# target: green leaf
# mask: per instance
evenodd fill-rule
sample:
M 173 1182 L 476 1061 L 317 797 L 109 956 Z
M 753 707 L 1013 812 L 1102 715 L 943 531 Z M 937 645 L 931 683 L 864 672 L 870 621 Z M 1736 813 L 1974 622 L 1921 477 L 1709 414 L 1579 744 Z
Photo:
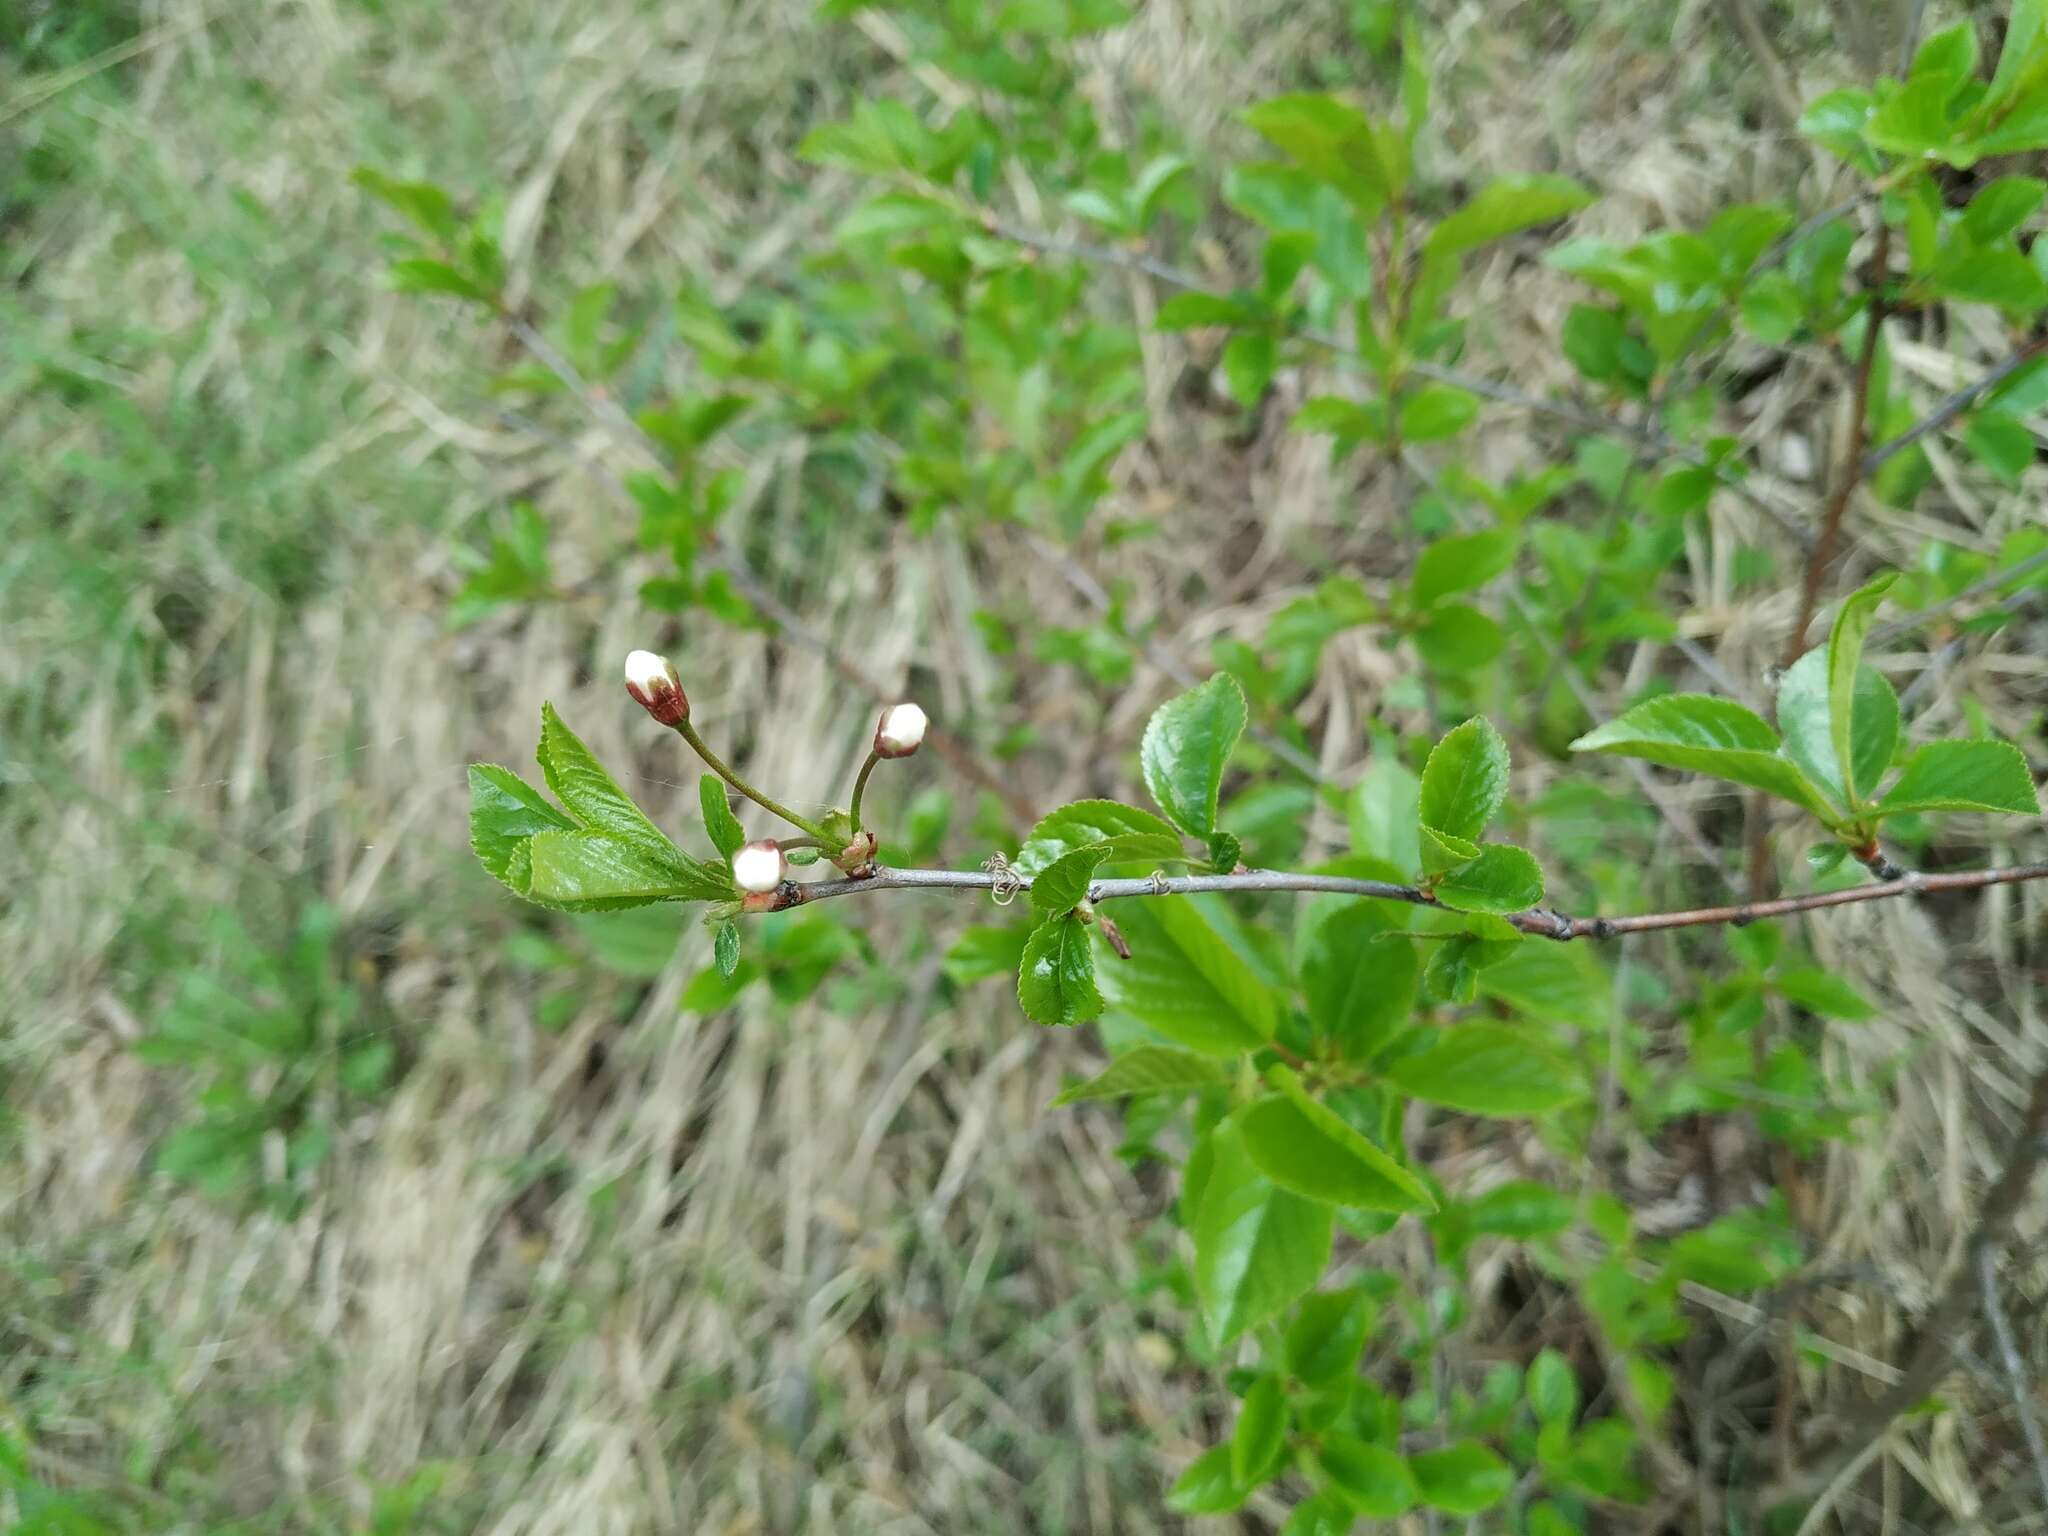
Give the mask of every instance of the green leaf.
M 1839 803 L 1849 804 L 1833 739 L 1833 712 L 1827 693 L 1828 649 L 1814 648 L 1787 669 L 1780 683 L 1776 706 L 1779 725 L 1784 734 L 1782 754 Z M 1900 717 L 1896 694 L 1884 677 L 1866 664 L 1857 669 L 1852 710 L 1854 769 L 1857 781 L 1867 794 L 1887 769 L 1896 744 Z
M 1177 294 L 1162 304 L 1155 319 L 1154 328 L 1160 331 L 1174 331 L 1210 326 L 1228 326 L 1260 323 L 1266 319 L 1261 307 L 1246 297 L 1193 292 Z
M 1169 819 L 1189 834 L 1205 838 L 1216 831 L 1217 802 L 1226 763 L 1247 722 L 1247 706 L 1241 686 L 1229 673 L 1217 673 L 1203 684 L 1165 703 L 1153 713 L 1141 740 L 1140 764 L 1149 792 Z
M 557 714 L 550 702 L 542 705 L 542 732 L 537 755 L 549 788 L 568 812 L 586 829 L 640 848 L 659 857 L 686 857 L 649 821 Z M 730 881 L 719 881 L 720 894 L 730 893 Z
M 1224 377 L 1231 397 L 1240 405 L 1248 409 L 1256 406 L 1265 394 L 1278 363 L 1278 341 L 1270 332 L 1250 331 L 1233 335 L 1225 346 L 1222 358 Z
M 1840 975 L 1811 966 L 1787 968 L 1770 977 L 1771 986 L 1796 1004 L 1813 1013 L 1855 1021 L 1867 1020 L 1876 1016 L 1877 1009 Z
M 1289 1420 L 1284 1385 L 1278 1376 L 1269 1372 L 1261 1375 L 1246 1394 L 1230 1441 L 1232 1478 L 1241 1486 L 1257 1485 L 1277 1465 L 1283 1449 Z
M 737 970 L 740 957 L 740 939 L 737 925 L 729 920 L 719 925 L 714 938 L 714 956 L 716 967 L 720 975 L 729 980 L 733 977 Z
M 1507 844 L 1482 844 L 1477 858 L 1448 873 L 1434 888 L 1434 893 L 1444 905 L 1460 911 L 1501 914 L 1525 911 L 1543 900 L 1544 880 L 1540 865 L 1526 850 Z
M 1446 734 L 1433 749 L 1423 771 L 1419 802 L 1420 825 L 1475 843 L 1506 799 L 1509 767 L 1508 748 L 1498 733 L 1484 717 L 1473 717 Z
M 1348 1536 L 1356 1520 L 1352 1508 L 1335 1490 L 1326 1489 L 1299 1502 L 1280 1531 L 1280 1536 Z
M 1495 925 L 1493 931 L 1469 931 L 1454 933 L 1430 945 L 1420 990 L 1424 1000 L 1465 1004 L 1475 999 L 1480 972 L 1519 950 L 1523 936 L 1498 917 L 1474 914 L 1467 921 L 1480 925 Z
M 1103 842 L 1076 848 L 1062 855 L 1033 878 L 1030 893 L 1033 907 L 1043 915 L 1062 916 L 1084 901 L 1097 868 L 1112 852 L 1112 844 Z
M 963 987 L 994 976 L 1015 974 L 1021 968 L 1023 947 L 1028 940 L 1028 930 L 1015 925 L 998 927 L 979 925 L 966 928 L 947 952 L 941 969 L 954 985 Z
M 1941 741 L 1922 746 L 1909 758 L 1898 780 L 1877 804 L 1880 817 L 1923 811 L 1988 812 L 2036 816 L 2041 813 L 2035 786 L 2025 755 L 2005 741 Z
M 1422 868 L 1418 834 L 1420 781 L 1399 759 L 1375 753 L 1355 786 L 1347 803 L 1347 817 L 1354 851 L 1387 861 L 1408 877 Z
M 492 876 L 521 896 L 531 895 L 530 839 L 537 833 L 550 830 L 573 830 L 576 825 L 509 769 L 490 764 L 476 764 L 469 767 L 471 798 L 471 843 L 476 856 Z
M 1947 106 L 1954 92 L 1951 83 L 1941 77 L 1926 77 L 1894 90 L 1877 108 L 1862 126 L 1862 137 L 1869 146 L 1891 153 L 1916 159 L 1948 149 L 1957 136 Z
M 1088 845 L 1103 844 L 1109 846 L 1108 862 L 1162 863 L 1186 858 L 1181 835 L 1168 823 L 1149 811 L 1106 800 L 1084 800 L 1064 806 L 1039 820 L 1011 864 L 1016 873 L 1033 878 L 1069 852 Z
M 1407 170 L 1404 147 L 1390 129 L 1365 117 L 1360 111 L 1328 95 L 1302 93 L 1279 97 L 1253 106 L 1243 113 L 1244 121 L 1313 176 L 1335 186 L 1368 212 L 1376 209 L 1404 190 Z
M 1333 1220 L 1330 1207 L 1283 1190 L 1257 1171 L 1236 1122 L 1226 1119 L 1209 1133 L 1209 1169 L 1191 1231 L 1195 1248 L 1194 1285 L 1208 1332 L 1221 1346 L 1286 1308 L 1314 1285 L 1329 1261 Z
M 1440 877 L 1479 858 L 1481 848 L 1479 844 L 1446 834 L 1426 825 L 1418 827 L 1421 868 L 1427 877 Z
M 1414 1097 L 1477 1115 L 1518 1116 L 1545 1113 L 1585 1097 L 1586 1087 L 1577 1066 L 1540 1041 L 1526 1028 L 1474 1023 L 1443 1030 L 1441 1042 L 1420 1053 L 1389 1063 L 1384 1075 L 1400 1089 Z
M 1207 1450 L 1191 1464 L 1169 1490 L 1166 1500 L 1168 1507 L 1177 1512 L 1193 1514 L 1225 1513 L 1239 1508 L 1249 1496 L 1251 1489 L 1241 1484 L 1233 1475 L 1233 1448 L 1227 1444 Z
M 665 901 L 730 899 L 733 891 L 729 881 L 718 881 L 713 872 L 677 852 L 670 858 L 598 832 L 550 830 L 537 833 L 529 843 L 530 900 L 579 912 L 614 910 Z
M 1467 1440 L 1438 1451 L 1420 1453 L 1407 1459 L 1423 1502 L 1453 1515 L 1471 1516 L 1483 1512 L 1506 1497 L 1515 1482 L 1511 1468 L 1492 1451 L 1477 1441 Z
M 1609 752 L 1710 775 L 1757 788 L 1802 806 L 1832 826 L 1837 815 L 1816 786 L 1790 760 L 1778 754 L 1778 736 L 1765 721 L 1737 703 L 1707 695 L 1669 694 L 1646 700 L 1573 742 L 1572 750 Z
M 2000 240 L 2019 228 L 2040 206 L 2048 191 L 2048 183 L 2034 177 L 2008 176 L 1987 183 L 1975 192 L 1963 216 L 1961 229 L 1971 243 L 1981 246 Z
M 1797 123 L 1798 131 L 1845 159 L 1870 158 L 1862 147 L 1863 130 L 1871 115 L 1873 103 L 1869 92 L 1857 88 L 1824 94 L 1807 105 Z
M 1218 832 L 1210 835 L 1208 842 L 1211 867 L 1217 872 L 1226 874 L 1234 872 L 1243 861 L 1243 846 L 1239 837 L 1227 832 Z
M 1975 23 L 1966 19 L 1934 32 L 1922 41 L 1911 63 L 1908 79 L 1916 81 L 1933 77 L 1947 82 L 1951 94 L 1976 73 L 1978 51 Z
M 1512 567 L 1520 548 L 1520 531 L 1514 528 L 1498 527 L 1467 534 L 1438 538 L 1425 547 L 1416 561 L 1410 588 L 1417 608 L 1425 608 L 1445 597 L 1479 589 Z
M 407 258 L 393 261 L 387 270 L 387 281 L 394 292 L 406 294 L 439 293 L 487 303 L 493 297 L 489 291 L 447 263 L 423 258 Z
M 2017 487 L 2026 469 L 2034 463 L 2037 455 L 2037 444 L 2032 431 L 2021 422 L 2007 415 L 1995 412 L 1975 412 L 1966 419 L 1964 434 L 1966 444 L 1978 462 L 2009 487 Z
M 1414 443 L 1444 440 L 1462 433 L 1478 417 L 1479 397 L 1454 386 L 1433 383 L 1410 396 L 1402 404 L 1399 415 L 1399 432 L 1404 440 Z
M 1441 603 L 1433 608 L 1413 633 L 1417 649 L 1427 666 L 1450 672 L 1474 672 L 1493 662 L 1505 648 L 1505 635 L 1498 623 L 1476 607 L 1463 603 Z
M 1426 259 L 1465 252 L 1524 229 L 1555 221 L 1590 204 L 1595 194 L 1565 177 L 1543 175 L 1497 179 L 1484 186 L 1466 203 L 1436 225 L 1425 244 Z
M 1357 1514 L 1375 1520 L 1392 1520 L 1411 1509 L 1421 1494 L 1409 1465 L 1394 1451 L 1339 1430 L 1325 1434 L 1315 1459 L 1333 1489 L 1339 1493 Z
M 1289 1372 L 1310 1387 L 1332 1386 L 1355 1371 L 1377 1306 L 1363 1290 L 1354 1287 L 1340 1290 L 1314 1293 L 1304 1298 L 1284 1337 L 1284 1359 Z
M 1539 1423 L 1569 1425 L 1576 1415 L 1579 1395 L 1577 1379 L 1566 1359 L 1555 1348 L 1546 1348 L 1540 1351 L 1528 1368 L 1525 1379 L 1526 1397 Z
M 1875 717 L 1864 729 L 1867 740 L 1883 734 L 1883 753 L 1866 781 L 1856 750 L 1857 677 L 1865 637 L 1873 624 L 1878 603 L 1896 579 L 1896 573 L 1888 573 L 1869 582 L 1844 601 L 1831 628 L 1828 650 L 1828 686 L 1832 742 L 1854 804 L 1860 804 L 1863 790 L 1874 788 L 1876 779 L 1888 765 L 1897 731 L 1896 698 L 1891 700 L 1891 716 L 1888 733 Z
M 706 773 L 700 777 L 700 802 L 706 831 L 721 857 L 729 861 L 733 855 L 746 841 L 745 832 L 730 807 L 725 782 L 715 774 Z
M 1044 1025 L 1075 1025 L 1098 1016 L 1104 1003 L 1097 989 L 1088 926 L 1068 913 L 1048 919 L 1033 931 L 1025 945 L 1019 970 L 1018 997 L 1026 1016 Z
M 1293 1193 L 1343 1206 L 1402 1213 L 1435 1210 L 1436 1202 L 1419 1180 L 1306 1090 L 1289 1069 L 1277 1066 L 1267 1075 L 1279 1092 L 1244 1107 L 1237 1114 L 1246 1147 L 1262 1173 Z
M 1180 1096 L 1230 1080 L 1231 1069 L 1219 1059 L 1169 1047 L 1146 1045 L 1132 1048 L 1116 1058 L 1107 1069 L 1093 1079 L 1068 1087 L 1051 1102 L 1055 1108 L 1074 1103 L 1158 1093 Z
M 2039 88 L 2042 83 L 2041 67 L 2048 62 L 2048 4 L 2041 0 L 2014 0 L 2008 15 L 2005 38 L 1994 74 L 1983 103 L 1985 110 L 1999 109 L 2023 87 Z
M 1207 922 L 1193 900 L 1147 898 L 1127 904 L 1117 919 L 1133 957 L 1104 965 L 1097 978 L 1107 1003 L 1181 1046 L 1210 1055 L 1231 1056 L 1259 1047 L 1274 1036 L 1279 1010 L 1278 998 Z
M 1343 1060 L 1369 1061 L 1408 1017 L 1413 1005 L 1419 968 L 1413 941 L 1400 934 L 1387 915 L 1373 903 L 1355 902 L 1340 909 L 1315 928 L 1302 959 L 1301 978 L 1311 1023 L 1320 1037 L 1334 1045 Z
M 1473 1200 L 1465 1209 L 1466 1220 L 1474 1233 L 1524 1239 L 1555 1234 L 1570 1227 L 1574 1218 L 1574 1202 L 1559 1191 L 1534 1181 L 1520 1180 L 1499 1185 Z

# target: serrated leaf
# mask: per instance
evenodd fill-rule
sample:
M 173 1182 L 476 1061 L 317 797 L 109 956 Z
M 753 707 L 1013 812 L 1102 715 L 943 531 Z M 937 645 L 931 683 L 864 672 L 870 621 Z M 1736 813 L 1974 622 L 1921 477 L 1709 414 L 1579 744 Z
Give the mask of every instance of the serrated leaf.
M 1418 827 L 1418 840 L 1421 868 L 1427 877 L 1443 876 L 1480 857 L 1480 844 L 1440 832 L 1426 824 Z
M 1038 822 L 1011 863 L 1015 872 L 1031 878 L 1074 849 L 1095 844 L 1109 845 L 1108 862 L 1162 863 L 1186 858 L 1181 833 L 1154 813 L 1108 800 L 1085 800 L 1066 805 L 1048 814 Z
M 1265 1044 L 1277 1027 L 1279 1002 L 1275 994 L 1223 940 L 1189 899 L 1143 899 L 1123 904 L 1117 919 L 1133 957 L 1104 965 L 1096 978 L 1108 1004 L 1178 1044 L 1210 1055 L 1233 1056 Z
M 1407 1459 L 1423 1503 L 1457 1516 L 1477 1515 L 1506 1498 L 1514 1483 L 1513 1471 L 1499 1456 L 1478 1441 L 1467 1440 L 1438 1451 L 1418 1453 Z
M 737 925 L 729 920 L 719 925 L 714 940 L 714 956 L 716 967 L 720 975 L 729 980 L 737 972 L 740 956 L 740 939 Z
M 1971 740 L 1930 743 L 1913 752 L 1899 778 L 1877 804 L 1880 817 L 1922 811 L 1950 811 L 2040 815 L 2040 807 L 2032 774 L 2024 754 L 2007 742 Z
M 700 803 L 707 834 L 722 858 L 728 860 L 746 841 L 745 832 L 730 807 L 725 782 L 716 775 L 708 773 L 700 777 Z
M 1410 588 L 1417 608 L 1425 608 L 1449 596 L 1481 588 L 1513 566 L 1520 544 L 1520 529 L 1499 527 L 1467 534 L 1441 537 L 1428 544 L 1417 558 Z
M 1887 767 L 1897 728 L 1894 698 L 1890 738 L 1884 742 L 1884 754 L 1867 782 L 1861 772 L 1855 746 L 1856 729 L 1857 677 L 1865 638 L 1873 623 L 1877 605 L 1896 579 L 1896 573 L 1888 573 L 1869 582 L 1843 602 L 1831 628 L 1827 652 L 1831 734 L 1835 752 L 1854 805 L 1860 804 L 1863 790 L 1874 789 L 1876 777 Z M 1873 719 L 1866 736 L 1879 729 L 1881 723 Z
M 1473 1232 L 1522 1239 L 1555 1234 L 1571 1226 L 1574 1215 L 1574 1202 L 1561 1192 L 1534 1181 L 1522 1180 L 1499 1185 L 1474 1199 L 1465 1208 L 1465 1219 Z
M 1670 694 L 1646 700 L 1571 743 L 1573 750 L 1609 752 L 1710 775 L 1756 788 L 1798 804 L 1832 826 L 1837 815 L 1815 784 L 1779 751 L 1778 736 L 1766 722 L 1739 704 L 1708 695 Z
M 530 841 L 536 833 L 551 830 L 573 830 L 576 824 L 510 770 L 494 764 L 474 764 L 468 769 L 471 794 L 471 843 L 476 856 L 492 876 L 521 896 L 531 895 Z
M 1279 1091 L 1242 1108 L 1236 1116 L 1252 1159 L 1264 1175 L 1295 1194 L 1345 1207 L 1402 1213 L 1435 1210 L 1435 1202 L 1421 1182 L 1334 1112 L 1307 1093 L 1283 1067 L 1270 1075 Z
M 1217 872 L 1226 874 L 1234 872 L 1242 862 L 1243 848 L 1241 840 L 1231 832 L 1216 832 L 1209 837 L 1208 842 L 1211 867 Z
M 704 867 L 679 855 L 675 860 L 598 832 L 548 830 L 534 836 L 529 846 L 531 900 L 575 911 L 608 911 L 674 900 L 718 900 L 732 895 L 731 884 L 715 882 Z
M 1442 671 L 1473 673 L 1496 660 L 1505 647 L 1505 634 L 1498 622 L 1470 603 L 1441 602 L 1432 608 L 1413 632 L 1414 644 L 1426 665 Z
M 1110 843 L 1102 842 L 1076 848 L 1066 853 L 1033 877 L 1030 894 L 1033 907 L 1043 915 L 1053 916 L 1064 915 L 1085 900 L 1096 870 L 1112 851 Z
M 1219 1059 L 1169 1047 L 1146 1045 L 1132 1048 L 1116 1058 L 1107 1069 L 1090 1080 L 1066 1088 L 1051 1103 L 1056 1108 L 1075 1103 L 1159 1093 L 1180 1096 L 1231 1080 L 1231 1068 Z
M 1344 1060 L 1368 1061 L 1409 1016 L 1413 1006 L 1419 970 L 1414 941 L 1398 933 L 1386 914 L 1374 903 L 1356 902 L 1341 908 L 1315 928 L 1302 959 L 1301 974 L 1310 1020 L 1318 1036 L 1332 1045 Z
M 1488 183 L 1461 207 L 1439 222 L 1430 233 L 1425 246 L 1426 256 L 1439 257 L 1461 253 L 1525 229 L 1557 220 L 1591 203 L 1594 193 L 1562 176 L 1504 177 Z
M 1227 1443 L 1207 1450 L 1193 1462 L 1174 1483 L 1165 1498 L 1168 1508 L 1180 1513 L 1211 1514 L 1228 1512 L 1240 1508 L 1252 1491 L 1238 1482 L 1233 1475 L 1233 1450 Z
M 1525 911 L 1543 900 L 1544 880 L 1540 865 L 1526 850 L 1507 844 L 1482 844 L 1477 857 L 1446 874 L 1434 887 L 1434 894 L 1442 904 L 1458 911 L 1499 914 Z
M 1332 1208 L 1284 1190 L 1256 1170 L 1237 1123 L 1227 1119 L 1208 1133 L 1208 1169 L 1191 1232 L 1195 1246 L 1194 1285 L 1208 1333 L 1221 1346 L 1286 1308 L 1314 1285 L 1329 1261 L 1332 1232 Z
M 1827 692 L 1828 651 L 1817 647 L 1787 669 L 1780 683 L 1776 704 L 1779 726 L 1784 736 L 1781 753 L 1844 807 L 1849 803 L 1833 739 L 1833 713 Z M 1852 748 L 1856 781 L 1867 796 L 1888 768 L 1897 742 L 1900 718 L 1896 693 L 1882 675 L 1867 665 L 1857 668 L 1853 706 Z
M 1420 1494 L 1410 1467 L 1395 1450 L 1366 1441 L 1343 1430 L 1325 1434 L 1316 1454 L 1317 1463 L 1332 1487 L 1356 1514 L 1374 1520 L 1392 1520 L 1412 1509 Z
M 1284 1337 L 1284 1359 L 1290 1373 L 1311 1387 L 1329 1386 L 1355 1370 L 1378 1305 L 1363 1290 L 1355 1287 L 1336 1291 L 1316 1292 L 1304 1298 Z
M 1257 1485 L 1278 1463 L 1284 1445 L 1288 1419 L 1287 1401 L 1283 1384 L 1278 1376 L 1269 1372 L 1261 1375 L 1245 1395 L 1231 1442 L 1231 1471 L 1239 1486 Z
M 1506 798 L 1510 765 L 1507 745 L 1484 717 L 1473 717 L 1449 732 L 1434 747 L 1423 770 L 1418 811 L 1421 825 L 1475 844 Z
M 684 857 L 671 841 L 656 828 L 562 720 L 550 702 L 542 705 L 542 730 L 537 756 L 549 787 L 569 814 L 584 828 L 640 848 L 659 857 Z
M 1097 1017 L 1104 1003 L 1095 983 L 1093 954 L 1087 925 L 1069 914 L 1051 918 L 1034 930 L 1026 942 L 1020 961 L 1018 999 L 1027 1017 L 1040 1024 L 1058 1026 L 1074 1025 Z
M 1447 1029 L 1439 1043 L 1420 1053 L 1398 1059 L 1384 1068 L 1387 1079 L 1414 1097 L 1477 1115 L 1518 1116 L 1546 1113 L 1585 1097 L 1585 1081 L 1576 1066 L 1524 1028 L 1475 1023 Z
M 1247 706 L 1241 686 L 1229 673 L 1217 673 L 1204 683 L 1165 703 L 1152 714 L 1141 740 L 1140 761 L 1147 788 L 1168 819 L 1192 835 L 1205 838 L 1215 832 L 1218 797 L 1226 763 L 1247 723 Z

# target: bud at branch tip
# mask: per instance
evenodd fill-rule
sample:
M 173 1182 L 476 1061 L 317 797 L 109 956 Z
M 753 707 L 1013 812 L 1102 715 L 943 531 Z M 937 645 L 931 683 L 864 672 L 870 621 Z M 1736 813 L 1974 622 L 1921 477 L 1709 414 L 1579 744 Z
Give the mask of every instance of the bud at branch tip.
M 928 717 L 919 705 L 905 702 L 885 709 L 878 725 L 874 742 L 874 751 L 883 758 L 901 758 L 914 754 L 922 743 L 928 724 Z
M 740 890 L 752 894 L 761 894 L 773 891 L 783 883 L 787 873 L 787 861 L 781 846 L 772 839 L 747 842 L 733 854 L 731 862 L 734 881 Z
M 625 659 L 625 676 L 628 693 L 657 721 L 672 728 L 679 726 L 689 719 L 689 707 L 678 672 L 665 656 L 645 650 L 634 650 Z

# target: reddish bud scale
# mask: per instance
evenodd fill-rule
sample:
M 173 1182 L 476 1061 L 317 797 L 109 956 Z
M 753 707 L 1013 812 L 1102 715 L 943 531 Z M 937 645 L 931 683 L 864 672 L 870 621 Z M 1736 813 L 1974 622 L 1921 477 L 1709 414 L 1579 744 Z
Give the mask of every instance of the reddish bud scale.
M 626 691 L 658 722 L 673 729 L 689 720 L 689 705 L 676 669 L 665 657 L 646 651 L 634 651 L 626 658 Z

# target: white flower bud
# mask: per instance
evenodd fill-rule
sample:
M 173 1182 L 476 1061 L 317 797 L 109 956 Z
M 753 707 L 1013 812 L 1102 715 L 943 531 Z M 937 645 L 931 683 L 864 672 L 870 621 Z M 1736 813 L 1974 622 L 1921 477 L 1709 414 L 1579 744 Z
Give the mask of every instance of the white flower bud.
M 916 703 L 900 703 L 886 709 L 881 716 L 874 742 L 874 751 L 886 759 L 906 757 L 917 751 L 926 733 L 929 717 Z
M 678 672 L 665 656 L 645 650 L 635 650 L 626 657 L 625 672 L 627 690 L 658 722 L 673 728 L 689 719 L 689 707 Z
M 741 891 L 755 894 L 771 893 L 783 883 L 787 872 L 787 861 L 778 843 L 773 840 L 759 840 L 745 844 L 733 854 L 731 862 L 734 881 Z

